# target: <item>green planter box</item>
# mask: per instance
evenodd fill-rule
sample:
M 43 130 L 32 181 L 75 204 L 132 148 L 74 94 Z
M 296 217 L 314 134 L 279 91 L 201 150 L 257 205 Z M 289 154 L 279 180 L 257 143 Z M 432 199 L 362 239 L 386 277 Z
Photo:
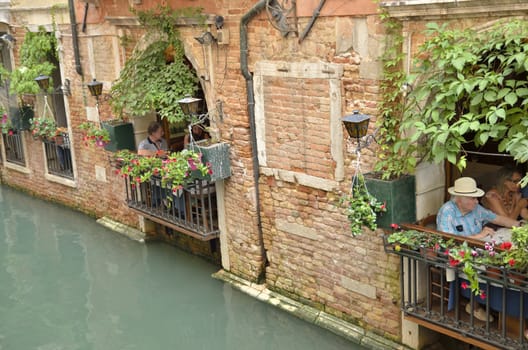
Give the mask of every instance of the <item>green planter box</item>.
M 210 181 L 214 181 L 227 178 L 231 176 L 230 160 L 229 156 L 229 152 L 230 148 L 228 143 L 215 143 L 210 145 L 193 145 L 188 148 L 195 150 L 193 151 L 202 153 L 202 161 L 205 163 L 209 162 L 211 165 L 212 174 L 210 176 Z
M 386 202 L 387 211 L 377 218 L 377 223 L 379 228 L 389 228 L 392 223 L 400 224 L 401 223 L 412 223 L 416 221 L 416 211 L 415 176 L 404 176 L 390 181 L 374 178 L 369 174 L 365 174 L 365 182 L 369 192 L 380 201 Z
M 127 149 L 131 151 L 135 151 L 136 150 L 134 134 L 134 131 L 132 123 L 126 122 L 102 122 L 102 127 L 106 129 L 109 133 L 110 137 L 110 141 L 105 147 L 106 150 L 114 152 L 120 150 Z
M 26 106 L 19 108 L 10 108 L 11 122 L 14 129 L 19 131 L 24 130 L 30 130 L 30 121 L 34 116 L 34 112 L 32 108 Z

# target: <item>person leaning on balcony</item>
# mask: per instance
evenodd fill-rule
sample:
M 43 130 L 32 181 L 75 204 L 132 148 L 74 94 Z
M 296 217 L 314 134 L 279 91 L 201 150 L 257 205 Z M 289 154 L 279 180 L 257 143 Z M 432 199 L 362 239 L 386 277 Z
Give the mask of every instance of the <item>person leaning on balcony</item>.
M 480 205 L 477 199 L 485 195 L 484 191 L 477 187 L 476 182 L 472 177 L 462 177 L 454 181 L 454 186 L 447 189 L 451 196 L 450 200 L 442 205 L 437 215 L 437 230 L 457 235 L 466 236 L 471 236 L 471 238 L 484 239 L 494 233 L 494 230 L 490 227 L 484 225 L 489 222 L 494 224 L 507 227 L 520 226 L 520 222 L 503 215 L 498 215 Z M 477 304 L 473 310 L 473 314 L 478 320 L 493 322 L 492 314 L 486 317 L 486 311 Z M 465 310 L 467 313 L 471 314 L 471 303 L 467 303 Z M 454 289 L 450 287 L 451 292 Z
M 488 222 L 505 227 L 521 226 L 520 221 L 511 218 L 504 215 L 496 214 L 494 212 L 483 207 L 479 204 L 478 199 L 484 195 L 484 191 L 477 187 L 476 182 L 472 177 L 461 177 L 455 181 L 454 186 L 449 188 L 448 191 L 451 195 L 451 199 L 442 206 L 437 215 L 437 230 L 457 235 L 466 236 L 472 236 L 470 238 L 483 239 L 494 234 L 494 230 L 490 227 L 484 226 Z
M 488 191 L 482 199 L 482 204 L 487 208 L 491 210 L 496 214 L 506 216 L 513 219 L 528 219 L 528 198 L 522 198 L 520 190 L 520 182 L 522 178 L 521 172 L 514 167 L 504 166 L 497 171 L 497 181 L 495 187 Z
M 149 124 L 147 131 L 148 137 L 139 143 L 138 150 L 138 155 L 143 156 L 156 156 L 154 155 L 162 156 L 166 155 L 168 148 L 167 141 L 163 138 L 164 134 L 163 129 L 159 123 L 154 121 Z

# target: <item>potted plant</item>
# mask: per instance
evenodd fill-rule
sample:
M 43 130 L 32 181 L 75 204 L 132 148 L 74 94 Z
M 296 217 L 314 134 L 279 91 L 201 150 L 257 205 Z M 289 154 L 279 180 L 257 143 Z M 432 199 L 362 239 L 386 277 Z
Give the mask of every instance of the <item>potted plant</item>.
M 387 238 L 387 242 L 393 245 L 395 251 L 399 251 L 403 248 L 404 249 L 413 250 L 417 250 L 421 247 L 423 247 L 427 239 L 427 234 L 423 232 L 415 230 L 394 230 Z
M 100 147 L 104 147 L 110 140 L 110 136 L 107 130 L 103 129 L 99 126 L 92 122 L 86 122 L 79 125 L 79 129 L 83 131 L 83 140 L 86 146 L 90 145 L 94 145 Z
M 105 136 L 108 140 L 104 145 L 105 150 L 113 152 L 120 150 L 127 150 L 134 151 L 136 148 L 134 136 L 134 128 L 132 123 L 122 119 L 113 119 L 115 120 L 102 121 L 99 136 Z
M 382 56 L 383 70 L 383 78 L 380 84 L 381 97 L 378 104 L 379 115 L 377 119 L 377 125 L 376 140 L 379 146 L 376 151 L 376 162 L 372 173 L 366 173 L 365 180 L 372 195 L 386 203 L 386 211 L 383 216 L 378 217 L 377 226 L 383 228 L 389 229 L 392 223 L 411 223 L 416 221 L 416 195 L 414 170 L 418 161 L 412 151 L 413 145 L 408 145 L 406 149 L 401 147 L 401 140 L 403 136 L 400 129 L 403 113 L 405 109 L 405 100 L 402 89 L 406 80 L 406 75 L 402 69 L 402 61 L 404 56 L 401 50 L 403 40 L 401 22 L 389 16 L 383 11 L 381 15 L 386 30 L 385 41 L 385 50 Z
M 32 135 L 34 139 L 39 139 L 43 141 L 53 138 L 59 134 L 55 120 L 51 118 L 43 117 L 38 118 L 32 118 L 30 122 L 30 130 Z
M 231 176 L 230 160 L 229 156 L 230 146 L 226 143 L 222 143 L 212 142 L 210 138 L 203 142 L 190 144 L 188 148 L 202 155 L 202 162 L 208 165 L 211 171 L 207 178 L 211 181 L 215 181 L 227 178 Z
M 343 195 L 340 199 L 340 205 L 344 207 L 347 216 L 350 223 L 350 230 L 353 236 L 362 234 L 364 226 L 372 230 L 377 229 L 376 221 L 378 214 L 385 212 L 386 208 L 385 203 L 380 201 L 368 192 L 363 175 L 360 173 L 353 177 L 351 193 L 347 195 Z

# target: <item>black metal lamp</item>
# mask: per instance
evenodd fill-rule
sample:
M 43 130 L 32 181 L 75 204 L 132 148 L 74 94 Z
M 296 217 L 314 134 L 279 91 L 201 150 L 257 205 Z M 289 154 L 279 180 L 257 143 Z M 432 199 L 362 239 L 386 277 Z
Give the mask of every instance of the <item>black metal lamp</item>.
M 202 99 L 189 96 L 186 96 L 186 97 L 178 101 L 180 107 L 185 115 L 194 115 L 198 114 L 198 112 Z
M 342 118 L 342 122 L 343 122 L 348 133 L 350 137 L 357 139 L 359 144 L 359 140 L 367 134 L 370 117 L 369 115 L 361 114 L 356 109 L 353 114 L 347 115 Z
M 103 84 L 102 82 L 98 82 L 94 77 L 93 81 L 87 84 L 89 90 L 92 96 L 96 97 L 97 100 L 102 93 Z
M 41 74 L 34 79 L 37 83 L 41 90 L 45 92 L 49 89 L 49 83 L 50 77 L 46 75 Z

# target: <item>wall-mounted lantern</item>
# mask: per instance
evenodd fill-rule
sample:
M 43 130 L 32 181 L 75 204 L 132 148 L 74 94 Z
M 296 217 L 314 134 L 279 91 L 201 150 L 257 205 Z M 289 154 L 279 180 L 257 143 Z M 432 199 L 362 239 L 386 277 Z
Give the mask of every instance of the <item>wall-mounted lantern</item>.
M 39 87 L 42 91 L 47 92 L 49 88 L 49 83 L 50 77 L 46 75 L 41 74 L 34 79 L 37 83 Z
M 41 74 L 34 79 L 37 83 L 39 87 L 44 93 L 48 93 L 49 91 L 49 87 L 50 77 L 46 75 Z M 70 82 L 69 79 L 65 79 L 64 83 L 53 92 L 59 92 L 63 94 L 63 95 L 70 96 L 71 94 L 70 86 Z
M 102 93 L 103 84 L 102 82 L 98 82 L 94 77 L 93 81 L 87 84 L 89 90 L 92 96 L 96 97 L 96 99 L 97 101 L 99 97 Z
M 345 116 L 341 119 L 350 137 L 357 140 L 357 147 L 356 152 L 358 152 L 363 148 L 369 146 L 372 141 L 376 141 L 375 139 L 375 135 L 367 135 L 370 116 L 368 115 L 359 113 L 356 109 L 352 114 Z
M 198 113 L 202 99 L 189 96 L 186 96 L 186 97 L 178 101 L 180 107 L 185 115 L 193 116 L 198 114 Z

